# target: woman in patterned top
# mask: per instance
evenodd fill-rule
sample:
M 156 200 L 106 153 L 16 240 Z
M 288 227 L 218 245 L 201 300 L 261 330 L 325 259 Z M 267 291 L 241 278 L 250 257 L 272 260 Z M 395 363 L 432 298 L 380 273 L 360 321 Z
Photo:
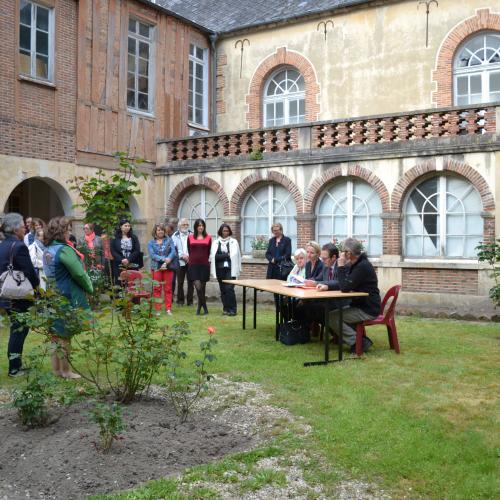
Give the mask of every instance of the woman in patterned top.
M 115 238 L 111 241 L 110 248 L 113 259 L 113 280 L 116 285 L 120 274 L 120 267 L 125 268 L 138 268 L 141 255 L 140 243 L 136 235 L 133 233 L 130 221 L 127 219 L 122 219 L 118 228 L 115 233 Z

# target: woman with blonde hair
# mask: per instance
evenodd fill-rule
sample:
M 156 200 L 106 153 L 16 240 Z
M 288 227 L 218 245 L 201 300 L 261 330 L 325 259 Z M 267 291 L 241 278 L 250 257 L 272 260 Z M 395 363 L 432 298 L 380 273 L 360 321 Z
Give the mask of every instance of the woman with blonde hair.
M 307 257 L 306 270 L 306 279 L 317 281 L 321 281 L 323 272 L 323 264 L 320 258 L 321 248 L 319 244 L 315 241 L 309 241 L 306 246 Z

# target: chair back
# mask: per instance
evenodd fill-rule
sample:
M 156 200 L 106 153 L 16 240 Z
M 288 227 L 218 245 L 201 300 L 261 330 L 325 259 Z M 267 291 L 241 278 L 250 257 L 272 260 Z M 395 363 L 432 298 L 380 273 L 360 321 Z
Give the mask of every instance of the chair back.
M 132 270 L 125 270 L 120 273 L 120 281 L 127 286 L 128 291 L 135 291 L 138 287 L 142 278 L 142 274 L 140 271 Z
M 401 289 L 401 285 L 395 285 L 388 290 L 385 295 L 381 305 L 381 315 L 384 316 L 384 319 L 389 319 L 394 316 L 394 313 L 398 296 Z M 393 299 L 387 307 L 387 304 L 391 298 Z

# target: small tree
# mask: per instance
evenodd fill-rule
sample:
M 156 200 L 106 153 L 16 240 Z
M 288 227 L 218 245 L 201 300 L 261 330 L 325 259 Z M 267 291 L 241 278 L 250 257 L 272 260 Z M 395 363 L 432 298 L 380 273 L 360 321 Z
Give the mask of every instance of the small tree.
M 495 307 L 500 306 L 500 238 L 495 241 L 487 243 L 482 243 L 476 247 L 479 262 L 487 262 L 492 268 L 491 276 L 494 281 L 494 286 L 489 290 L 489 295 Z

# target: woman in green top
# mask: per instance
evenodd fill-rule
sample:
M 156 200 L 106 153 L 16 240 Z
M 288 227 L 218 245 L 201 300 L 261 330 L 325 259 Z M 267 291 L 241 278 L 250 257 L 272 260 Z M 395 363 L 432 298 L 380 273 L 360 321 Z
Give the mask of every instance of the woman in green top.
M 53 286 L 62 296 L 68 299 L 70 309 L 79 308 L 89 309 L 86 293 L 92 293 L 93 289 L 91 281 L 84 269 L 81 261 L 74 249 L 67 242 L 71 229 L 71 220 L 66 217 L 55 217 L 49 223 L 47 229 L 47 245 L 44 255 L 44 271 L 47 277 L 49 286 Z M 64 378 L 81 378 L 78 374 L 72 372 L 69 361 L 70 339 L 73 334 L 78 333 L 75 329 L 75 323 L 64 318 L 58 318 L 53 323 L 54 340 L 62 349 L 62 357 L 56 350 L 52 356 L 52 366 L 55 374 Z

